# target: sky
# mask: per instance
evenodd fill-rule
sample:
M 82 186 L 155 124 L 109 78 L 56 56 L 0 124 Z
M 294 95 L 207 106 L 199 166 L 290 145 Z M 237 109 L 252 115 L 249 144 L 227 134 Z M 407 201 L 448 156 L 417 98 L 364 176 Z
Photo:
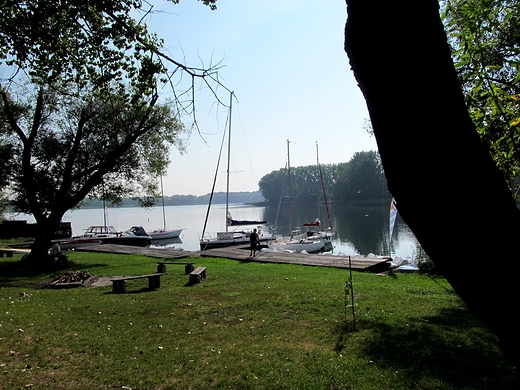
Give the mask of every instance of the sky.
M 169 56 L 190 66 L 203 67 L 219 64 L 219 80 L 236 95 L 232 105 L 229 188 L 230 192 L 257 191 L 259 179 L 270 172 L 285 168 L 289 157 L 291 167 L 316 165 L 318 151 L 320 165 L 348 162 L 356 152 L 377 150 L 375 139 L 366 132 L 363 125 L 369 117 L 364 98 L 358 87 L 343 48 L 346 7 L 344 0 L 217 0 L 217 11 L 212 11 L 200 1 L 183 0 L 177 5 L 161 0 L 152 0 L 156 12 L 145 19 L 149 29 L 164 39 L 164 46 Z M 195 98 L 198 129 L 193 129 L 186 139 L 186 150 L 182 155 L 175 147 L 170 154 L 171 163 L 163 180 L 165 196 L 210 194 L 216 176 L 215 191 L 226 191 L 227 149 L 227 137 L 218 171 L 217 166 L 223 136 L 229 129 L 226 119 L 229 109 L 217 103 L 210 90 L 197 81 Z M 217 92 L 220 99 L 229 106 L 230 93 L 221 87 Z M 183 121 L 188 129 L 192 128 L 192 117 L 186 116 Z

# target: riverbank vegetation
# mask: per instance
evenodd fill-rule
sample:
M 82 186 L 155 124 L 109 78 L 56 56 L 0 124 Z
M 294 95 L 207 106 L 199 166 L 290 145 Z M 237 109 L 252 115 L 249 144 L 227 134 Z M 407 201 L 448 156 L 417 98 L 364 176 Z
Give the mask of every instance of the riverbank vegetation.
M 7 388 L 59 389 L 78 388 L 202 389 L 286 389 L 303 388 L 326 389 L 494 389 L 518 388 L 513 367 L 501 353 L 496 338 L 464 305 L 445 279 L 416 274 L 379 275 L 355 272 L 352 277 L 356 326 L 354 331 L 350 296 L 345 293 L 349 271 L 330 268 L 234 261 L 214 258 L 195 259 L 195 265 L 207 266 L 208 279 L 190 286 L 183 266 L 169 266 L 157 291 L 146 291 L 146 279 L 128 281 L 127 294 L 113 294 L 111 286 L 62 289 L 41 288 L 58 275 L 39 274 L 19 266 L 19 254 L 12 258 L 0 258 L 0 343 L 3 386 Z M 99 277 L 148 274 L 156 270 L 156 260 L 144 256 L 69 252 L 70 261 L 78 272 L 89 272 Z
M 355 153 L 350 162 L 338 164 L 325 164 L 321 166 L 323 178 L 323 186 L 321 180 L 320 173 L 316 166 L 307 166 L 295 167 L 291 169 L 291 195 L 294 202 L 313 204 L 323 201 L 323 188 L 325 187 L 327 198 L 331 203 L 350 204 L 348 203 L 361 204 L 380 202 L 389 203 L 391 196 L 386 187 L 386 181 L 378 153 L 374 151 Z M 259 191 L 247 192 L 230 192 L 229 197 L 229 203 L 252 203 L 257 204 L 265 202 L 277 205 L 281 200 L 285 202 L 288 194 L 287 169 L 281 169 L 265 175 L 259 180 Z M 201 195 L 176 195 L 164 196 L 164 205 L 169 206 L 196 205 L 208 205 L 211 194 Z M 102 199 L 85 199 L 80 208 L 103 208 L 104 204 Z M 140 207 L 139 201 L 129 198 L 123 198 L 118 207 Z M 212 204 L 224 204 L 226 200 L 226 192 L 213 193 Z M 155 204 L 159 206 L 163 200 L 157 199 Z
M 319 166 L 307 166 L 291 168 L 290 187 L 291 199 L 297 202 L 308 203 L 323 201 L 325 192 L 328 200 L 333 203 L 345 204 L 384 201 L 389 204 L 391 196 L 388 190 L 384 172 L 379 155 L 376 151 L 368 151 L 364 152 L 356 152 L 348 162 L 337 164 L 327 164 Z M 259 187 L 267 202 L 276 203 L 286 199 L 289 195 L 289 182 L 287 169 L 281 169 L 263 176 L 259 182 Z

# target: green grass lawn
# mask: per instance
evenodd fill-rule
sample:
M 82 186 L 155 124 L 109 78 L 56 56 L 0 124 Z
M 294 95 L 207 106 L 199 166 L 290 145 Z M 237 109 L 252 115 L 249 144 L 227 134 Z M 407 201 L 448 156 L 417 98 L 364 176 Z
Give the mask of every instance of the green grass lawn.
M 345 286 L 350 274 L 345 270 L 294 265 L 254 263 L 212 258 L 194 259 L 196 266 L 206 266 L 208 279 L 190 286 L 183 266 L 169 266 L 158 291 L 147 291 L 147 279 L 128 281 L 126 294 L 113 294 L 111 287 L 60 289 L 40 288 L 52 275 L 29 272 L 20 267 L 19 256 L 0 259 L 0 347 L 1 389 L 295 389 L 520 389 L 512 364 L 501 353 L 497 340 L 468 310 L 444 279 L 415 274 L 378 275 L 353 272 L 356 329 Z M 69 256 L 75 269 L 88 271 L 97 276 L 141 275 L 156 272 L 157 259 L 142 256 L 71 252 Z

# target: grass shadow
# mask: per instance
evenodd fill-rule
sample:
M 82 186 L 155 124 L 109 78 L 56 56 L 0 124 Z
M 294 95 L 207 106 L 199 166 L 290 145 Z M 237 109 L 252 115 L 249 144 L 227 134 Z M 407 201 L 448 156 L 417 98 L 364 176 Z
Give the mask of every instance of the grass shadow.
M 357 352 L 364 355 L 367 361 L 373 362 L 380 367 L 405 374 L 409 383 L 428 383 L 433 378 L 437 378 L 439 383 L 448 382 L 455 388 L 493 389 L 520 388 L 520 383 L 513 365 L 497 347 L 497 338 L 491 333 L 485 331 L 482 323 L 466 308 L 441 310 L 436 316 L 407 318 L 404 326 L 396 327 L 380 320 L 360 320 L 356 326 L 358 330 L 369 330 L 372 336 L 362 342 L 363 348 Z M 352 333 L 352 324 L 340 323 L 334 330 L 336 338 L 335 352 L 339 353 L 347 347 Z M 471 338 L 459 338 L 461 328 L 466 333 L 470 329 Z M 494 378 L 492 383 L 486 382 L 486 378 Z M 495 378 L 501 378 L 498 384 Z
M 41 288 L 42 284 L 47 284 L 53 276 L 59 274 L 72 270 L 83 271 L 98 268 L 106 268 L 107 264 L 92 263 L 88 264 L 70 261 L 66 267 L 53 267 L 39 263 L 29 263 L 19 260 L 11 261 L 0 261 L 0 285 L 6 287 L 32 287 Z

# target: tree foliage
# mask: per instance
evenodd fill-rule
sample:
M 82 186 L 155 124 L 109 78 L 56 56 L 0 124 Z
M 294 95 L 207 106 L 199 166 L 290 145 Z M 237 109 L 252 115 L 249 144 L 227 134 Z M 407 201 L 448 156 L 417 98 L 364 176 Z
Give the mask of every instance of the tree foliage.
M 488 325 L 511 355 L 516 367 L 520 367 L 520 335 L 511 314 L 503 308 L 515 303 L 518 292 L 516 277 L 520 265 L 514 254 L 520 231 L 520 211 L 501 172 L 485 147 L 468 112 L 468 108 L 454 64 L 445 29 L 441 19 L 438 0 L 408 0 L 400 3 L 400 8 L 389 2 L 372 3 L 365 0 L 347 0 L 348 17 L 345 32 L 345 47 L 351 67 L 366 102 L 390 192 L 394 196 L 399 213 L 437 268 L 446 278 L 467 306 Z M 456 239 L 460 250 L 454 249 L 452 242 L 438 239 L 442 230 L 444 236 Z M 500 267 L 492 266 L 489 259 L 504 259 Z M 419 44 L 410 45 L 409 37 L 411 30 Z M 375 27 L 379 32 L 376 49 L 373 37 Z M 393 98 L 388 99 L 389 90 Z
M 214 86 L 221 86 L 217 75 L 218 67 L 193 68 L 166 55 L 162 50 L 163 41 L 157 35 L 149 33 L 143 17 L 154 13 L 153 5 L 136 0 L 71 1 L 30 0 L 7 2 L 0 11 L 0 65 L 3 69 L 0 85 L 0 137 L 5 155 L 13 158 L 0 160 L 0 184 L 19 210 L 33 214 L 38 225 L 38 235 L 32 250 L 41 258 L 46 251 L 51 236 L 66 211 L 77 206 L 87 196 L 101 197 L 116 203 L 126 196 L 139 196 L 144 204 L 150 204 L 158 194 L 157 178 L 169 163 L 169 151 L 172 145 L 183 148 L 181 116 L 188 114 L 196 124 L 194 104 L 195 78 L 214 91 Z M 166 84 L 171 87 L 170 99 L 160 102 L 159 89 Z M 192 81 L 185 88 L 179 87 L 178 79 L 187 74 Z M 214 9 L 216 0 L 203 0 L 204 4 Z M 135 19 L 133 15 L 141 15 L 142 19 Z
M 389 197 L 386 187 L 386 181 L 380 159 L 379 154 L 375 151 L 369 151 L 365 152 L 356 152 L 348 163 L 338 165 L 338 175 L 336 187 L 334 194 L 336 201 L 340 202 L 343 201 L 365 201 L 377 199 L 384 199 Z
M 388 200 L 390 195 L 386 189 L 386 181 L 378 153 L 373 151 L 355 153 L 349 162 L 345 163 L 320 165 L 322 171 L 324 185 L 328 200 L 337 203 L 348 203 L 372 201 L 384 199 Z M 291 167 L 291 198 L 296 201 L 310 203 L 323 202 L 323 190 L 320 176 L 317 166 Z M 269 202 L 279 202 L 288 196 L 288 180 L 286 168 L 272 172 L 262 177 L 259 182 L 259 187 L 265 199 Z
M 517 194 L 519 189 L 515 187 L 515 179 L 519 176 L 520 161 L 520 3 L 515 0 L 449 0 L 442 2 L 444 23 L 452 50 L 454 60 L 470 115 L 481 137 L 489 149 L 497 165 L 504 173 L 513 192 Z

